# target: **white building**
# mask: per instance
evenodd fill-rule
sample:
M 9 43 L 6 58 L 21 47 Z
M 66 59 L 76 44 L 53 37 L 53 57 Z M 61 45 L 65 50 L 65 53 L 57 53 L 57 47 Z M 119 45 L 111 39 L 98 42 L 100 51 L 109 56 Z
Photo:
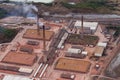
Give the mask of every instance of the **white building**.
M 86 56 L 88 55 L 88 52 L 86 51 L 82 51 L 81 55 L 82 54 Z
M 81 49 L 69 48 L 67 52 L 70 53 L 75 53 L 76 54 L 81 53 Z
M 106 48 L 107 47 L 107 43 L 103 42 L 100 42 L 96 45 L 99 46 Z
M 101 57 L 102 56 L 104 51 L 107 46 L 107 43 L 99 42 L 96 47 L 94 54 L 96 57 Z
M 21 72 L 30 74 L 31 72 L 32 74 L 33 69 L 21 67 L 18 71 Z
M 5 77 L 1 80 L 34 80 L 27 77 L 18 76 L 12 75 L 5 75 Z
M 83 22 L 83 32 L 86 33 L 94 33 L 96 30 L 98 26 L 98 22 Z M 80 21 L 76 21 L 74 25 L 75 28 L 80 29 L 82 24 L 82 22 Z
M 97 45 L 94 53 L 94 56 L 99 57 L 101 57 L 102 56 L 104 51 L 104 47 L 98 46 Z

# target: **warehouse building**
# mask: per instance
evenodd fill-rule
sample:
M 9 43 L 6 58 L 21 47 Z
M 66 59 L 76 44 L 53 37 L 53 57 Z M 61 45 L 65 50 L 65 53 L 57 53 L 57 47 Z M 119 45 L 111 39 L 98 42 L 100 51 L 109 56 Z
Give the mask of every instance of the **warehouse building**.
M 1 80 L 33 80 L 35 79 L 31 79 L 27 77 L 15 76 L 11 75 L 7 75 Z
M 104 51 L 107 46 L 107 43 L 99 42 L 96 47 L 94 54 L 94 56 L 99 57 L 101 57 L 103 55 Z
M 73 53 L 77 54 L 81 53 L 81 49 L 70 48 L 69 47 L 67 52 L 69 53 Z
M 98 22 L 83 22 L 83 32 L 86 34 L 94 34 L 98 26 Z M 81 29 L 82 22 L 78 20 L 77 20 L 74 25 L 75 28 L 80 29 Z
M 35 41 L 29 41 L 31 40 L 27 41 L 27 44 L 30 45 L 38 46 L 39 44 L 39 42 Z
M 62 73 L 61 76 L 61 78 L 70 79 L 70 80 L 74 80 L 76 76 L 74 74 L 66 73 Z
M 101 57 L 102 56 L 104 51 L 104 47 L 97 46 L 95 50 L 95 54 L 93 54 L 97 57 Z
M 64 45 L 62 45 L 66 42 L 65 41 L 67 38 L 69 34 L 65 29 L 60 29 L 58 33 L 59 34 L 56 34 L 53 40 L 50 45 L 50 47 L 54 47 L 59 49 L 64 48 Z
M 30 53 L 32 54 L 33 52 L 33 48 L 32 48 L 28 46 L 21 46 L 20 49 L 20 51 Z
M 96 45 L 99 46 L 106 48 L 107 47 L 107 43 L 103 42 L 100 42 Z

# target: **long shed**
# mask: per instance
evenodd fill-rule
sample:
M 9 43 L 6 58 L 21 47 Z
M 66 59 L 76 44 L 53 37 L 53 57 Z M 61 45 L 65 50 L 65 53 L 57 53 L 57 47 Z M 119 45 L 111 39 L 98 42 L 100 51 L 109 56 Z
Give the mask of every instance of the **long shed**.
M 97 46 L 94 53 L 96 54 L 93 54 L 97 57 L 101 57 L 102 56 L 104 51 L 104 47 L 98 46 Z
M 81 53 L 81 49 L 69 48 L 67 52 L 70 53 L 75 53 L 76 54 Z

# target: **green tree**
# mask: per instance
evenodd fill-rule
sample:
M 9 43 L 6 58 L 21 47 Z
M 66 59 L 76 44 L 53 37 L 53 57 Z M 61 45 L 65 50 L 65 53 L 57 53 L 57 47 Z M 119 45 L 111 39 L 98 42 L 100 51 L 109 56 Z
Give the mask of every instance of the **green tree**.
M 0 18 L 6 17 L 5 16 L 7 13 L 7 11 L 3 10 L 5 9 L 0 8 Z
M 14 29 L 5 29 L 4 32 L 6 38 L 13 38 L 17 33 L 18 32 Z

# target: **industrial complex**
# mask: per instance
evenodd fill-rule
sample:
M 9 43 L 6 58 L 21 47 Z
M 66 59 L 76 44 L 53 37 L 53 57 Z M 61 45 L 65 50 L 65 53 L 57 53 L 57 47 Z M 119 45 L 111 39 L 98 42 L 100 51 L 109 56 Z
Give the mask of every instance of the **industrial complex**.
M 19 30 L 14 38 L 9 42 L 0 44 L 0 80 L 116 80 L 120 80 L 120 78 L 119 77 L 115 79 L 115 78 L 107 76 L 105 72 L 111 61 L 114 56 L 119 53 L 120 45 L 120 37 L 114 38 L 114 33 L 117 32 L 113 29 L 110 33 L 107 29 L 107 25 L 103 23 L 103 22 L 96 19 L 92 20 L 86 19 L 84 15 L 83 15 L 79 18 L 67 18 L 59 17 L 52 17 L 55 20 L 49 20 L 51 17 L 52 16 L 48 16 L 42 17 L 37 16 L 37 22 L 36 19 L 21 17 L 13 16 L 0 19 L 0 26 L 9 29 L 17 29 Z

